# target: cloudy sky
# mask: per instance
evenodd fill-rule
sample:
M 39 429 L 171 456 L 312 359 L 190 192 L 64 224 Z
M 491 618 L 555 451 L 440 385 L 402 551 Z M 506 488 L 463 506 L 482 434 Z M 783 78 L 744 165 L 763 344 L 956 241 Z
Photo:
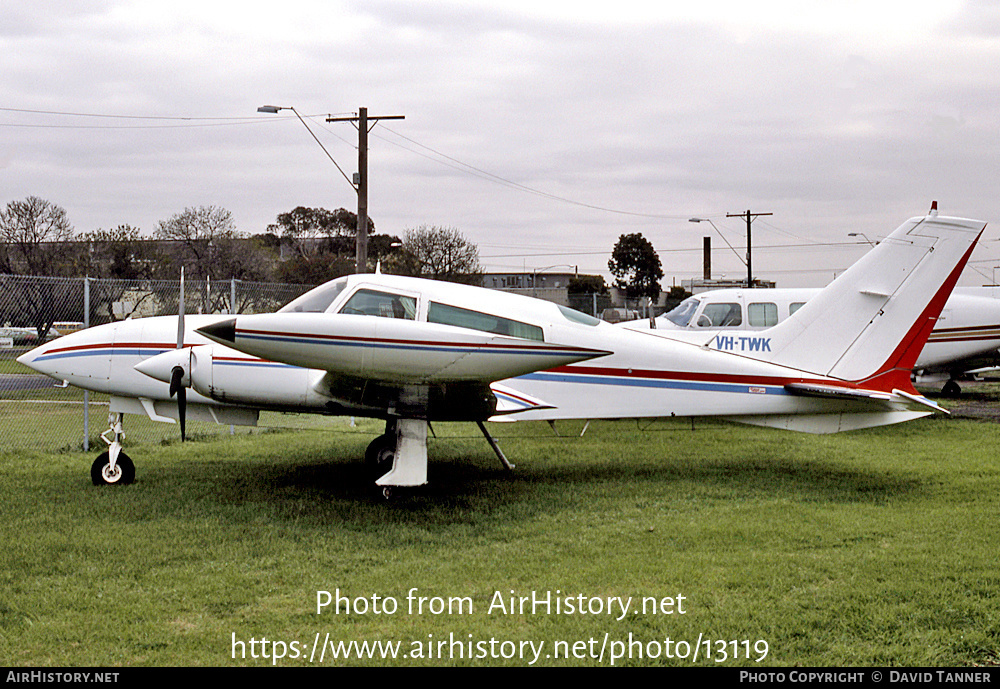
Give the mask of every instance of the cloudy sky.
M 0 154 L 1 204 L 34 194 L 64 207 L 78 232 L 129 224 L 151 234 L 157 222 L 190 206 L 215 205 L 231 210 L 241 232 L 259 233 L 281 213 L 299 205 L 355 209 L 358 197 L 293 113 L 257 114 L 260 104 L 294 106 L 339 165 L 350 175 L 357 166 L 357 133 L 350 123 L 325 123 L 328 114 L 406 115 L 374 126 L 370 142 L 370 213 L 380 232 L 399 234 L 424 224 L 456 227 L 477 244 L 487 270 L 567 270 L 607 273 L 608 254 L 621 233 L 641 232 L 659 250 L 668 284 L 700 275 L 702 235 L 713 235 L 715 276 L 744 276 L 745 225 L 729 213 L 774 213 L 753 222 L 754 275 L 778 280 L 779 286 L 822 285 L 860 256 L 866 246 L 851 231 L 875 240 L 938 200 L 942 212 L 991 222 L 963 284 L 990 283 L 1000 260 L 1000 8 L 991 0 L 790 2 L 585 2 L 336 0 L 259 3 L 213 1 L 42 0 L 0 7 Z M 690 223 L 691 216 L 711 218 L 722 236 L 707 223 Z

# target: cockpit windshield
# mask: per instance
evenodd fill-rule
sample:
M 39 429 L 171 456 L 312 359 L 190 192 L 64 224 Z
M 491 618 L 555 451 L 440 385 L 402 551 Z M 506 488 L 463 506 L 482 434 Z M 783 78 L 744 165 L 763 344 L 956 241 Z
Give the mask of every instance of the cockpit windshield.
M 293 313 L 297 312 L 320 313 L 326 312 L 331 305 L 346 287 L 349 279 L 344 277 L 319 286 L 309 291 L 290 302 L 277 312 L 282 313 Z
M 672 310 L 663 315 L 663 316 L 679 327 L 687 327 L 698 308 L 700 301 L 695 297 L 690 297 L 682 302 Z

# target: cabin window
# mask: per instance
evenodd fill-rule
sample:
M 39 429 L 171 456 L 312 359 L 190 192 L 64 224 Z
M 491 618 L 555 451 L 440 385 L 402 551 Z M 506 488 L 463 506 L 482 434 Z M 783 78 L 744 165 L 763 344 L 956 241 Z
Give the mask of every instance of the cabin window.
M 715 303 L 713 304 L 707 304 L 697 321 L 697 327 L 736 327 L 742 325 L 742 313 L 740 304 L 736 303 Z
M 790 316 L 799 310 L 803 306 L 805 302 L 798 302 L 790 304 L 789 309 L 789 314 Z
M 537 326 L 494 315 L 438 303 L 431 302 L 429 306 L 427 320 L 432 322 L 525 339 L 540 341 L 544 341 L 542 328 Z
M 752 303 L 748 305 L 748 319 L 750 327 L 771 327 L 778 323 L 777 307 L 775 303 Z
M 415 320 L 416 314 L 416 299 L 413 297 L 374 290 L 368 289 L 359 289 L 348 301 L 340 311 L 341 314 L 347 314 L 364 315 L 411 320 Z

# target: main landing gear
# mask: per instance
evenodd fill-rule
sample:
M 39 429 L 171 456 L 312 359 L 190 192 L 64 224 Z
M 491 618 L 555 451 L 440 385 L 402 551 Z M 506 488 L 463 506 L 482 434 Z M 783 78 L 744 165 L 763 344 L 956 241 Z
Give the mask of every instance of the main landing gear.
M 952 378 L 947 381 L 944 385 L 942 391 L 943 396 L 950 398 L 956 398 L 961 396 L 961 388 L 957 381 Z
M 94 485 L 124 485 L 131 484 L 135 478 L 135 467 L 133 462 L 122 450 L 121 442 L 124 437 L 122 418 L 123 413 L 110 413 L 109 418 L 109 429 L 99 436 L 109 445 L 109 449 L 98 456 L 91 467 L 91 477 Z M 113 440 L 107 437 L 113 433 Z
M 388 499 L 394 487 L 412 487 L 427 484 L 427 434 L 429 423 L 423 419 L 389 418 L 386 422 L 385 432 L 370 443 L 365 453 L 366 464 L 374 468 L 377 477 L 376 485 L 382 488 L 383 496 Z M 504 467 L 510 471 L 515 466 L 507 460 L 495 439 L 490 436 L 485 426 L 481 421 L 477 421 L 478 426 Z

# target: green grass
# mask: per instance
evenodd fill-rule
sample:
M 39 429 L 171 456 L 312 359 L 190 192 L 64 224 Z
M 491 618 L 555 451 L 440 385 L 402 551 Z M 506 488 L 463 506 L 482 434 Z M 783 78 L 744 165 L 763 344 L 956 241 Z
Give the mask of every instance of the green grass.
M 578 648 L 599 651 L 603 640 L 658 642 L 661 656 L 617 660 L 626 665 L 692 665 L 692 660 L 663 658 L 664 641 L 736 641 L 741 656 L 724 664 L 754 665 L 754 641 L 767 642 L 766 666 L 952 666 L 996 664 L 1000 658 L 1000 571 L 997 567 L 996 516 L 1000 510 L 1000 429 L 990 424 L 936 418 L 889 428 L 830 436 L 810 436 L 717 423 L 594 422 L 581 440 L 579 423 L 560 425 L 557 438 L 546 424 L 493 424 L 516 471 L 504 472 L 473 424 L 439 424 L 430 445 L 430 484 L 383 501 L 358 458 L 380 426 L 372 420 L 331 432 L 268 433 L 129 448 L 138 470 L 135 485 L 102 489 L 89 485 L 90 454 L 34 451 L 0 455 L 0 665 L 268 665 L 270 660 L 250 658 L 250 639 L 312 644 L 313 639 L 401 641 L 403 653 L 444 640 L 545 642 L 541 665 L 609 665 L 610 659 L 550 657 L 557 642 L 589 642 Z M 685 597 L 685 614 L 632 613 L 622 620 L 596 614 L 486 614 L 496 591 L 505 597 L 558 590 L 562 597 Z M 400 604 L 396 614 L 314 612 L 318 589 L 353 598 L 391 597 Z M 414 587 L 420 596 L 471 599 L 472 614 L 407 614 L 407 594 Z M 528 659 L 511 658 L 323 661 L 332 664 L 521 665 Z M 247 658 L 232 658 L 232 634 L 245 643 Z M 697 665 L 714 665 L 702 646 Z M 280 665 L 306 665 L 306 660 L 285 658 Z

